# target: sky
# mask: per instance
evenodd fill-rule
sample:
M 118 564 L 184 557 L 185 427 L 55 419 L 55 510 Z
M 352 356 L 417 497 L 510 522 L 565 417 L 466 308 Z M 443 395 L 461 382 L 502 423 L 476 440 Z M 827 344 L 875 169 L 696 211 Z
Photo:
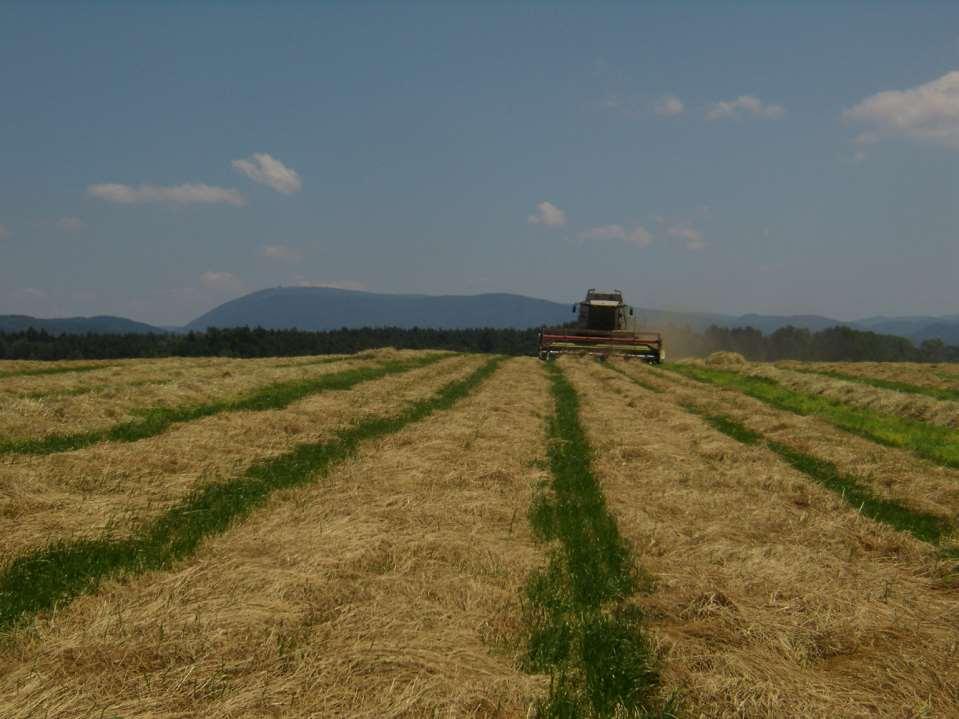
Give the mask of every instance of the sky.
M 730 313 L 821 314 L 845 320 L 876 315 L 959 314 L 959 3 L 367 3 L 7 3 L 0 4 L 0 313 L 43 317 L 112 314 L 161 325 L 181 325 L 222 302 L 265 287 L 323 285 L 380 292 L 449 293 L 513 292 L 565 302 L 578 301 L 589 287 L 619 288 L 634 306 Z

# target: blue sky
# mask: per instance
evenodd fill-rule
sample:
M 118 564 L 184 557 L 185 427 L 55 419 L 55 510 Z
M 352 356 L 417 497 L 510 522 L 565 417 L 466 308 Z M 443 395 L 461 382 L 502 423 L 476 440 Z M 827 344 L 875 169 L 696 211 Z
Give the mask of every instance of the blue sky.
M 846 319 L 875 315 L 959 313 L 959 3 L 372 4 L 1 4 L 0 9 L 0 312 L 55 316 L 110 313 L 155 323 L 182 324 L 224 300 L 264 287 L 301 284 L 330 285 L 389 292 L 458 293 L 509 291 L 564 301 L 577 300 L 588 286 L 616 286 L 639 306 L 725 312 L 818 313 Z

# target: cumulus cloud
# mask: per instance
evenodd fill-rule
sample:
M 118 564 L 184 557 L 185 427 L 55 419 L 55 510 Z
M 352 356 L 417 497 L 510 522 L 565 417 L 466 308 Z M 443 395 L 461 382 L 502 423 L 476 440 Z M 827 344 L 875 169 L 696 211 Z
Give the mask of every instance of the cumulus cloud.
M 579 238 L 589 240 L 599 240 L 616 239 L 643 247 L 651 246 L 653 239 L 651 233 L 641 226 L 637 226 L 630 231 L 618 224 L 613 224 L 591 228 L 581 233 Z
M 666 95 L 654 104 L 654 110 L 657 115 L 668 117 L 681 114 L 684 110 L 684 105 L 680 98 L 673 95 Z
M 685 241 L 688 249 L 693 250 L 702 250 L 706 245 L 703 234 L 699 231 L 689 226 L 673 226 L 668 229 L 667 234 L 671 237 Z
M 561 227 L 565 225 L 567 220 L 565 211 L 547 201 L 543 201 L 537 205 L 537 212 L 528 216 L 528 223 L 533 224 L 541 224 L 552 227 Z
M 129 185 L 112 183 L 90 185 L 87 189 L 89 195 L 108 201 L 121 204 L 170 203 L 171 204 L 212 204 L 223 203 L 235 206 L 241 206 L 245 204 L 244 198 L 237 190 L 221 188 L 200 183 L 188 183 L 172 186 L 141 185 L 134 187 Z
M 69 232 L 83 229 L 87 226 L 81 219 L 74 217 L 64 217 L 56 221 L 56 226 L 61 230 Z
M 736 118 L 745 114 L 768 119 L 777 119 L 782 117 L 785 113 L 783 106 L 774 104 L 767 104 L 757 97 L 749 95 L 743 95 L 733 100 L 725 100 L 714 103 L 707 109 L 706 118 L 711 120 Z
M 278 244 L 269 244 L 262 247 L 262 256 L 272 259 L 291 262 L 300 260 L 301 256 L 299 252 L 293 248 L 286 245 Z
M 255 153 L 248 158 L 233 160 L 232 165 L 235 170 L 245 175 L 255 182 L 266 185 L 278 192 L 285 194 L 291 194 L 301 190 L 302 182 L 298 173 L 266 153 Z
M 959 71 L 952 71 L 935 80 L 909 89 L 884 91 L 868 97 L 844 112 L 842 116 L 845 121 L 864 125 L 870 128 L 856 137 L 857 144 L 870 144 L 886 137 L 904 137 L 908 139 L 932 142 L 953 149 L 959 149 Z
M 222 290 L 231 290 L 238 289 L 241 285 L 240 279 L 235 275 L 229 272 L 219 271 L 208 271 L 200 274 L 200 281 L 201 285 L 209 289 Z

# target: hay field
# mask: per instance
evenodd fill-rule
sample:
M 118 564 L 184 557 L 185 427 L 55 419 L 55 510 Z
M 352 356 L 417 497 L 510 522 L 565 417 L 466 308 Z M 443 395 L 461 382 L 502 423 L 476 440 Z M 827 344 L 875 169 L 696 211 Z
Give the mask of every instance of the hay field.
M 959 469 L 951 464 L 953 435 L 946 399 L 857 382 L 855 376 L 944 391 L 948 367 L 885 367 L 758 365 L 725 358 L 655 368 L 618 361 L 513 359 L 386 349 L 355 356 L 257 360 L 175 359 L 94 363 L 7 363 L 0 370 L 0 717 L 70 717 L 460 717 L 959 717 Z M 109 428 L 140 421 L 150 411 L 162 418 L 132 433 Z M 32 400 L 61 413 L 23 411 Z

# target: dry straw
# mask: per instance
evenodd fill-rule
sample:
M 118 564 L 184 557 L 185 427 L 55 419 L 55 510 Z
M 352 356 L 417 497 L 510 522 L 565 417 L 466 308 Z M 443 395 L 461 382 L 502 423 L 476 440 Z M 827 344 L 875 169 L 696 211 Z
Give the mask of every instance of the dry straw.
M 518 591 L 529 570 L 542 559 L 524 520 L 533 482 L 544 476 L 532 463 L 543 458 L 548 393 L 542 370 L 533 359 L 510 360 L 472 396 L 452 408 L 370 446 L 317 485 L 278 494 L 253 518 L 206 544 L 197 557 L 174 571 L 147 575 L 129 583 L 112 583 L 14 636 L 0 652 L 0 715 L 7 717 L 108 715 L 181 717 L 310 716 L 400 717 L 524 716 L 543 681 L 517 670 Z
M 859 479 L 881 498 L 893 500 L 918 511 L 930 513 L 952 520 L 959 520 L 959 470 L 943 467 L 918 457 L 908 450 L 880 445 L 867 439 L 845 432 L 814 416 L 804 416 L 776 408 L 736 391 L 710 386 L 679 375 L 633 365 L 625 371 L 645 382 L 660 387 L 666 397 L 677 403 L 689 403 L 709 414 L 725 415 L 767 438 L 832 463 L 843 473 Z
M 948 569 L 931 546 L 860 516 L 837 496 L 812 483 L 762 448 L 743 446 L 677 406 L 672 397 L 644 390 L 622 377 L 594 365 L 573 363 L 568 372 L 584 398 L 582 412 L 610 507 L 641 562 L 656 578 L 656 590 L 641 601 L 665 659 L 665 681 L 684 688 L 690 717 L 859 717 L 954 716 L 959 714 L 959 599 L 944 574 Z
M 814 362 L 784 361 L 776 364 L 784 369 L 809 371 L 836 372 L 871 379 L 905 383 L 928 388 L 944 390 L 959 390 L 959 364 L 888 362 Z
M 293 381 L 340 371 L 366 363 L 367 356 L 355 356 L 343 361 L 320 364 L 276 360 L 227 360 L 212 358 L 199 365 L 196 360 L 181 360 L 181 367 L 173 360 L 165 360 L 162 366 L 144 371 L 136 365 L 127 364 L 108 370 L 109 377 L 99 371 L 77 375 L 71 382 L 79 386 L 73 389 L 92 388 L 96 391 L 77 394 L 70 389 L 44 394 L 34 390 L 5 398 L 0 406 L 0 437 L 7 439 L 37 438 L 58 434 L 74 434 L 103 428 L 135 419 L 138 411 L 156 407 L 169 408 L 203 403 L 242 394 L 276 382 Z M 382 359 L 390 359 L 397 351 L 393 350 L 377 355 Z M 410 352 L 402 356 L 411 357 L 424 353 Z
M 853 381 L 783 369 L 764 363 L 750 363 L 742 372 L 749 376 L 769 378 L 792 390 L 829 399 L 857 407 L 947 427 L 959 428 L 959 402 L 934 399 L 929 397 L 870 386 Z
M 61 539 L 98 536 L 105 532 L 122 536 L 147 518 L 155 516 L 202 483 L 221 481 L 237 475 L 256 460 L 277 455 L 300 442 L 317 441 L 331 436 L 336 430 L 369 416 L 394 414 L 407 403 L 426 397 L 448 381 L 465 376 L 481 362 L 478 358 L 451 358 L 434 365 L 358 385 L 348 392 L 334 391 L 318 394 L 277 411 L 226 413 L 176 426 L 166 433 L 133 443 L 107 443 L 72 452 L 42 456 L 0 456 L 0 536 L 4 537 L 0 551 L 0 567 L 19 554 Z

